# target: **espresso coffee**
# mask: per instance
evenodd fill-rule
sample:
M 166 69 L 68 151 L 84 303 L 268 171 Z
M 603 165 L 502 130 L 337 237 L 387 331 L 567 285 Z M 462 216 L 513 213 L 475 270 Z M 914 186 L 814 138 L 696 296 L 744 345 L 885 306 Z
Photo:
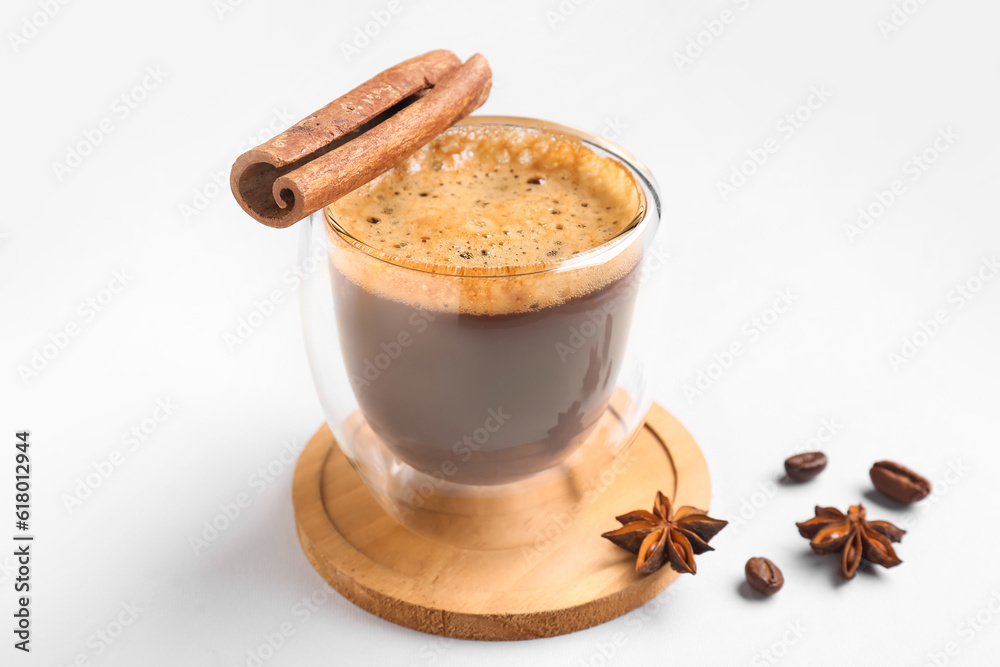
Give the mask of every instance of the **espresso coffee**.
M 575 138 L 553 132 L 486 124 L 463 124 L 445 132 L 406 161 L 329 207 L 333 289 L 342 353 L 360 409 L 371 428 L 394 454 L 420 471 L 461 484 L 499 484 L 523 478 L 556 465 L 582 443 L 608 408 L 627 339 L 635 298 L 642 247 L 620 247 L 621 236 L 642 215 L 643 197 L 634 177 L 617 161 L 600 155 Z M 586 263 L 592 254 L 602 254 L 601 262 Z

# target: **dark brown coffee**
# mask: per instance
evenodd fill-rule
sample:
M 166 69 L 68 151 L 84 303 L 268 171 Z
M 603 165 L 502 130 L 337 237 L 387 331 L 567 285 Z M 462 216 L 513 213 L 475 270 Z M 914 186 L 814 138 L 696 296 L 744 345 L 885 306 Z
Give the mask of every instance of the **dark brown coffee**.
M 551 270 L 556 263 L 609 242 L 640 214 L 640 196 L 633 178 L 621 165 L 562 135 L 493 126 L 462 126 L 442 135 L 410 160 L 329 208 L 329 213 L 341 230 L 330 229 L 334 250 L 333 288 L 342 353 L 358 403 L 369 425 L 394 454 L 417 469 L 460 484 L 499 484 L 523 478 L 559 463 L 587 437 L 607 409 L 626 344 L 634 306 L 641 249 L 620 253 L 609 264 L 559 272 Z

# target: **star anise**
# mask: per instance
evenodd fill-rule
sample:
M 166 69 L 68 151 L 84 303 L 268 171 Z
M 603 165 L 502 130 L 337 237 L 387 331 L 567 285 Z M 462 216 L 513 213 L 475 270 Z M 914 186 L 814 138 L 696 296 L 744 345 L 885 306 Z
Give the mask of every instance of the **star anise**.
M 708 543 L 729 522 L 709 517 L 705 511 L 689 506 L 681 506 L 675 514 L 670 500 L 659 491 L 652 511 L 635 510 L 616 517 L 623 527 L 602 534 L 602 536 L 622 548 L 637 554 L 636 571 L 643 575 L 658 571 L 667 561 L 677 573 L 696 573 L 695 555 L 714 550 Z
M 847 579 L 853 578 L 862 558 L 889 569 L 901 563 L 892 546 L 892 542 L 899 542 L 906 531 L 886 521 L 867 521 L 863 505 L 851 505 L 846 515 L 835 508 L 815 506 L 815 518 L 796 524 L 802 536 L 809 539 L 813 551 L 818 554 L 841 552 L 840 574 Z

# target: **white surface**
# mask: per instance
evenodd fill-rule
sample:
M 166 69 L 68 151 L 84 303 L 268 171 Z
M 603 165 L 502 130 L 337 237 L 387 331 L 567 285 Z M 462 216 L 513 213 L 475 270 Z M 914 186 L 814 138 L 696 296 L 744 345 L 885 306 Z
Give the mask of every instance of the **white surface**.
M 31 429 L 34 464 L 34 652 L 25 657 L 5 638 L 0 663 L 126 665 L 242 665 L 286 621 L 294 632 L 263 664 L 491 665 L 718 664 L 860 665 L 993 664 L 1000 649 L 1000 575 L 996 572 L 1000 278 L 991 281 L 960 310 L 948 294 L 1000 250 L 997 207 L 1000 44 L 995 37 L 1000 5 L 985 1 L 925 2 L 899 30 L 883 38 L 878 25 L 893 14 L 893 1 L 771 2 L 409 2 L 349 64 L 339 46 L 389 3 L 243 2 L 220 17 L 212 1 L 68 3 L 15 53 L 8 36 L 0 49 L 4 103 L 3 216 L 0 220 L 0 334 L 2 338 L 0 492 L 0 541 L 10 544 L 14 431 Z M 250 220 L 212 180 L 269 125 L 280 129 L 392 63 L 434 47 L 487 54 L 495 73 L 495 89 L 483 112 L 547 118 L 611 135 L 649 164 L 664 190 L 664 230 L 671 238 L 669 359 L 657 397 L 696 435 L 710 462 L 714 484 L 713 515 L 747 519 L 720 534 L 698 570 L 641 612 L 571 636 L 503 645 L 447 641 L 391 625 L 332 595 L 307 618 L 298 602 L 325 587 L 300 551 L 292 524 L 289 465 L 265 485 L 255 474 L 290 446 L 297 451 L 322 420 L 306 362 L 290 271 L 297 261 L 298 230 L 272 231 Z M 793 526 L 817 503 L 842 507 L 857 502 L 910 530 L 899 550 L 905 565 L 838 583 L 834 558 L 815 559 Z M 868 466 L 881 458 L 897 459 L 936 480 L 936 494 L 907 513 L 869 498 Z M 832 419 L 839 425 L 824 445 L 832 464 L 818 480 L 802 487 L 769 486 L 785 459 Z M 740 596 L 743 563 L 753 555 L 768 555 L 785 570 L 786 589 L 766 602 Z M 940 308 L 949 320 L 911 362 L 894 370 L 887 355 Z M 725 202 L 715 184 L 771 136 L 779 149 Z M 853 244 L 843 228 L 897 178 L 906 192 Z M 195 554 L 188 540 L 241 492 L 252 502 L 210 546 Z M 285 300 L 247 342 L 230 352 L 223 337 L 276 289 Z M 114 130 L 61 182 L 51 166 L 106 117 Z M 704 394 L 689 402 L 682 389 L 735 341 L 746 350 Z M 81 329 L 38 376 L 23 382 L 16 370 L 70 322 Z M 117 449 L 124 462 L 72 513 L 63 498 Z M 726 8 L 733 21 L 681 72 L 673 57 Z M 795 304 L 755 341 L 742 328 L 781 291 L 791 290 Z M 904 164 L 949 126 L 959 137 L 917 181 Z M 133 452 L 122 436 L 153 413 L 159 398 L 179 406 Z M 776 123 L 808 100 L 815 86 L 833 95 L 790 137 Z M 78 309 L 124 269 L 133 277 L 95 318 Z M 148 66 L 167 74 L 128 115 L 115 100 L 141 82 Z M 14 33 L 40 8 L 34 0 L 6 1 L 0 26 Z M 133 601 L 142 611 L 109 647 L 94 635 Z M 0 610 L 10 614 L 14 600 L 9 575 L 1 574 Z M 186 221 L 181 206 L 203 204 L 194 193 L 207 194 L 207 207 Z M 573 12 L 553 28 L 546 13 L 560 7 Z

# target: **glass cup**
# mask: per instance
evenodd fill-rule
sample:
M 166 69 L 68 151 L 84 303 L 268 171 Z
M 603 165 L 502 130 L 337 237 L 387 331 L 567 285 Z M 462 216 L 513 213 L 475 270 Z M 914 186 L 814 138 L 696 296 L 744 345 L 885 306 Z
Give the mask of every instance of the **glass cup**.
M 526 526 L 547 511 L 566 513 L 614 480 L 614 464 L 632 442 L 651 404 L 649 373 L 663 309 L 654 300 L 666 255 L 652 244 L 659 222 L 659 192 L 646 167 L 624 150 L 592 134 L 553 123 L 513 117 L 471 117 L 462 123 L 532 127 L 574 136 L 595 152 L 621 162 L 641 191 L 633 219 L 614 239 L 570 258 L 527 267 L 454 268 L 438 271 L 387 255 L 349 235 L 326 209 L 313 214 L 304 228 L 301 263 L 307 270 L 301 293 L 304 328 L 312 372 L 327 419 L 341 449 L 382 507 L 401 524 L 430 538 L 466 548 L 485 549 L 519 546 L 533 540 Z

